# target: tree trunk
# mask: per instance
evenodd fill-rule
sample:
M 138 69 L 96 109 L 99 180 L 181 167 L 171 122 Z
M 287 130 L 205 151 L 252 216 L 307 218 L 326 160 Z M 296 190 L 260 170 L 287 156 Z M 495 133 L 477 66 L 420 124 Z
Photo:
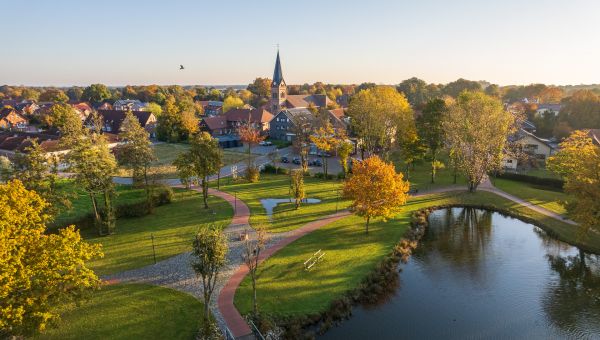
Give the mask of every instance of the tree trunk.
M 204 208 L 207 209 L 209 208 L 207 203 L 208 193 L 208 185 L 207 176 L 204 176 L 202 180 L 202 184 L 203 192 L 202 192 L 204 204 Z
M 369 227 L 370 217 L 369 215 L 366 219 L 366 233 L 368 236 L 369 231 Z
M 94 221 L 96 226 L 98 230 L 98 234 L 101 236 L 103 235 L 102 230 L 102 222 L 98 211 L 97 202 L 95 195 L 93 193 L 89 193 L 92 202 L 94 213 Z
M 256 317 L 258 312 L 257 301 L 256 281 L 256 279 L 254 273 L 252 276 L 252 280 L 253 298 L 253 312 L 255 317 Z
M 324 179 L 327 180 L 327 165 L 326 160 L 324 155 L 322 155 L 323 169 L 324 175 Z

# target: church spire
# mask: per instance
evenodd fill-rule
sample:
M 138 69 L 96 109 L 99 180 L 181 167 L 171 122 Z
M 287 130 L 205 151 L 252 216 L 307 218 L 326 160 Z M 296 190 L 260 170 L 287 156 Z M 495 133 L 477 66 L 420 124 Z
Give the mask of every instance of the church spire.
M 272 86 L 279 86 L 283 81 L 283 77 L 280 59 L 279 53 L 279 49 L 277 52 L 276 62 L 273 77 L 273 81 Z

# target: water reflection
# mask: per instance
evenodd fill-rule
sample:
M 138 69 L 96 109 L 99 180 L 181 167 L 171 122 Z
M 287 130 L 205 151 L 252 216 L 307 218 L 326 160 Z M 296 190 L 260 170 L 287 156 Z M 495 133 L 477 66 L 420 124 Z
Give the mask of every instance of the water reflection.
M 401 282 L 395 295 L 376 308 L 356 308 L 353 317 L 325 334 L 323 339 L 362 339 L 367 338 L 388 339 L 409 338 L 413 339 L 428 338 L 460 339 L 467 338 L 600 338 L 600 261 L 598 256 L 586 254 L 567 244 L 554 239 L 535 226 L 500 214 L 478 209 L 454 208 L 436 211 L 430 217 L 430 226 L 410 261 L 402 267 Z

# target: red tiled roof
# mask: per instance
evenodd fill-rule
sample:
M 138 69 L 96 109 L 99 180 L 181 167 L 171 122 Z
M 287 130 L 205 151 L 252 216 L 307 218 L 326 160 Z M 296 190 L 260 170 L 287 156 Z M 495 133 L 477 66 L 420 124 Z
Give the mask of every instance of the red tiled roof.
M 288 105 L 287 106 L 291 108 L 299 108 L 308 107 L 311 103 L 315 106 L 320 107 L 325 107 L 331 102 L 326 95 L 316 94 L 311 95 L 288 95 L 286 99 Z
M 227 120 L 225 116 L 212 116 L 214 117 L 209 117 L 203 118 L 203 121 L 210 130 L 222 129 L 227 127 Z
M 247 122 L 248 120 L 252 123 L 260 122 L 261 123 L 267 123 L 271 121 L 274 116 L 268 111 L 263 108 L 258 109 L 236 108 L 228 111 L 225 115 L 227 121 L 232 121 L 239 122 L 243 121 Z
M 345 116 L 345 112 L 343 108 L 339 108 L 337 109 L 329 110 L 330 113 L 334 116 L 339 119 L 343 118 Z

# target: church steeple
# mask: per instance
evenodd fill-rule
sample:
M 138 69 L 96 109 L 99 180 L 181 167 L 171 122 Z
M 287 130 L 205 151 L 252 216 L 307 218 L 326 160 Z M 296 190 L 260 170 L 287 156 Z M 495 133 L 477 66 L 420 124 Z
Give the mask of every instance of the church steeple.
M 285 107 L 285 105 L 287 94 L 287 87 L 285 82 L 283 78 L 281 63 L 280 58 L 279 51 L 278 49 L 276 60 L 273 76 L 273 80 L 271 86 L 271 99 L 269 105 L 271 113 L 275 115 L 283 108 Z
M 273 81 L 272 86 L 279 86 L 283 81 L 284 83 L 283 77 L 280 59 L 279 51 L 278 49 L 276 60 L 275 67 L 273 75 Z

